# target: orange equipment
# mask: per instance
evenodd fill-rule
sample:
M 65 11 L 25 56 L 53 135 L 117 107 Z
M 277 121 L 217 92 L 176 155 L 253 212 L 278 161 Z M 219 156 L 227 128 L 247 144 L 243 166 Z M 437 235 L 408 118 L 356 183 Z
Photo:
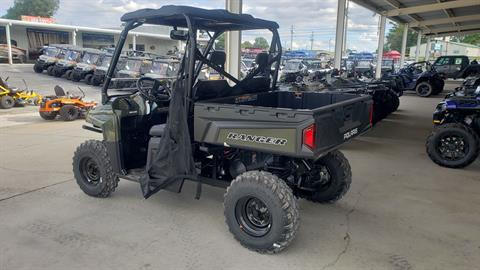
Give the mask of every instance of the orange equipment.
M 84 117 L 88 111 L 92 108 L 96 106 L 96 102 L 86 102 L 82 100 L 85 96 L 85 93 L 79 88 L 82 93 L 82 96 L 74 96 L 69 94 L 68 91 L 66 94 L 63 88 L 57 85 L 54 89 L 55 91 L 55 96 L 47 96 L 43 98 L 40 104 L 39 114 L 43 119 L 48 120 L 54 120 L 58 114 L 62 120 L 67 121 L 72 121 L 76 119 Z

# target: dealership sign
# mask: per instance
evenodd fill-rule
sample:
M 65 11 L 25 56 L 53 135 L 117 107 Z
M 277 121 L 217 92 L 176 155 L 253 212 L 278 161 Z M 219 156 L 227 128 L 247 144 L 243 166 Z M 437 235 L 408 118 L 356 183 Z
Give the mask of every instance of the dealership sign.
M 21 15 L 21 20 L 24 21 L 32 22 L 47 23 L 52 24 L 56 22 L 54 18 L 50 17 L 31 16 L 28 15 Z

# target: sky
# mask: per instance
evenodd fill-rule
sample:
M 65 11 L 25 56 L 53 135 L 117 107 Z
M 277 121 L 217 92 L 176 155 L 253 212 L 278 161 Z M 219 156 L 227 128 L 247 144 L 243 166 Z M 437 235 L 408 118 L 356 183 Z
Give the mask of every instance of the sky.
M 280 26 L 279 32 L 284 48 L 291 48 L 290 39 L 290 30 L 293 24 L 294 33 L 293 38 L 293 49 L 310 49 L 312 32 L 313 32 L 313 49 L 329 49 L 333 50 L 335 41 L 335 30 L 337 6 L 337 0 L 243 0 L 243 13 L 248 13 L 256 17 L 276 21 Z M 97 0 L 60 0 L 60 7 L 55 16 L 57 23 L 64 24 L 95 27 L 119 27 L 121 14 L 143 8 L 158 8 L 164 5 L 172 4 L 181 5 L 188 5 L 205 8 L 224 8 L 225 0 Z M 349 11 L 347 47 L 358 51 L 376 51 L 378 39 L 378 18 L 373 12 L 350 2 Z M 9 7 L 13 5 L 14 0 L 0 0 L 0 15 L 4 15 Z M 243 40 L 253 41 L 256 36 L 263 36 L 265 32 L 249 32 L 243 34 Z

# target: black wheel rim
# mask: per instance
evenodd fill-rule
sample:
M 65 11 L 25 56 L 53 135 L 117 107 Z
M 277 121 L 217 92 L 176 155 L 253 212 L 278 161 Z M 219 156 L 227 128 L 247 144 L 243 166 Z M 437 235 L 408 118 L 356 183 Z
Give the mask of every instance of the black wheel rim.
M 439 154 L 443 159 L 452 161 L 456 161 L 464 159 L 467 155 L 469 151 L 469 146 L 467 141 L 465 137 L 459 134 L 447 134 L 444 136 L 440 137 L 438 141 L 437 148 Z
M 246 196 L 237 201 L 235 209 L 235 216 L 239 226 L 241 230 L 245 232 L 249 235 L 255 237 L 261 237 L 266 235 L 270 231 L 272 223 L 272 217 L 270 212 L 266 204 L 261 200 L 253 196 Z
M 421 85 L 418 87 L 420 95 L 427 95 L 430 89 L 430 87 L 426 85 Z
M 98 185 L 101 181 L 100 170 L 97 163 L 91 158 L 83 158 L 80 163 L 80 170 L 83 177 L 86 183 L 92 186 L 94 186 Z
M 9 106 L 13 105 L 13 100 L 11 99 L 6 99 L 5 103 L 6 103 L 7 106 Z

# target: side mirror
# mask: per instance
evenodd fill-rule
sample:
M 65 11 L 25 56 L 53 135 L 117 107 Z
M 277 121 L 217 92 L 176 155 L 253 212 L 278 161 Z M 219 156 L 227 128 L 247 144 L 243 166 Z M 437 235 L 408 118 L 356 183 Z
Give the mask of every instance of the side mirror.
M 177 40 L 184 41 L 188 39 L 188 31 L 180 30 L 171 30 L 170 33 L 170 38 L 173 40 Z

